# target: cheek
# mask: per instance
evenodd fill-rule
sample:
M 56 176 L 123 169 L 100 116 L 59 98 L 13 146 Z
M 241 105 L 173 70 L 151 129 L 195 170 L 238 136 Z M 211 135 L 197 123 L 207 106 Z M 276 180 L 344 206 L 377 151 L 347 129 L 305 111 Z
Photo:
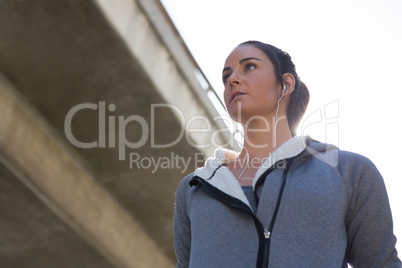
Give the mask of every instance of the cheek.
M 272 79 L 266 79 L 262 80 L 258 80 L 261 81 L 255 84 L 255 88 L 258 88 L 259 90 L 259 94 L 264 100 L 268 100 L 274 98 L 275 98 L 277 89 L 277 87 L 275 83 Z
M 227 89 L 227 87 L 225 87 L 223 96 L 224 98 L 224 102 L 226 107 L 228 106 L 230 98 L 231 93 L 230 90 Z

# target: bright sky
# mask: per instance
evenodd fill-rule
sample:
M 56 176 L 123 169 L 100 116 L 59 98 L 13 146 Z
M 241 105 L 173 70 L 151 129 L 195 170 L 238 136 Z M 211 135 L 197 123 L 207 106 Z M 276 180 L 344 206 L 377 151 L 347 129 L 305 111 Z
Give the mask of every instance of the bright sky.
M 390 200 L 394 221 L 394 231 L 399 240 L 397 247 L 400 258 L 402 254 L 402 187 L 400 165 L 402 144 L 398 139 L 402 130 L 402 80 L 402 0 L 303 0 L 249 0 L 246 5 L 244 0 L 161 0 L 193 55 L 216 91 L 222 96 L 223 89 L 221 74 L 224 62 L 227 56 L 236 45 L 247 40 L 258 40 L 277 46 L 291 55 L 299 75 L 309 88 L 312 97 L 304 120 L 303 133 L 321 141 L 335 144 L 344 150 L 352 151 L 369 157 L 377 166 L 384 178 Z M 323 118 L 322 122 L 315 123 L 320 117 L 320 112 Z

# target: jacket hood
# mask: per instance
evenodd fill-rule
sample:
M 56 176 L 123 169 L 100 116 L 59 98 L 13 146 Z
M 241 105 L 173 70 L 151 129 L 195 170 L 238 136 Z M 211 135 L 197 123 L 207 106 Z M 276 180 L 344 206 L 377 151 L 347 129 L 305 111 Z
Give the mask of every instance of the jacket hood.
M 306 137 L 305 143 L 306 145 L 306 149 L 304 153 L 303 152 L 303 157 L 315 157 L 329 165 L 334 167 L 338 165 L 338 157 L 339 149 L 337 146 L 330 144 L 322 143 L 313 139 L 309 137 Z

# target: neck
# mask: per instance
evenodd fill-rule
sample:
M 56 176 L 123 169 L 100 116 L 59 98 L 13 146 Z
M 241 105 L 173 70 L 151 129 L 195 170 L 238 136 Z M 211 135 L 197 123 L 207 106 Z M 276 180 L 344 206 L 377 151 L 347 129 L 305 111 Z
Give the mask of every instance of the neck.
M 267 157 L 271 154 L 285 142 L 292 138 L 287 119 L 284 115 L 278 118 L 276 128 L 275 125 L 275 119 L 268 121 L 264 120 L 260 120 L 256 121 L 251 124 L 244 126 L 244 146 L 247 150 L 243 148 L 239 156 L 239 159 L 243 159 L 247 158 L 247 152 L 249 159 L 262 159 Z

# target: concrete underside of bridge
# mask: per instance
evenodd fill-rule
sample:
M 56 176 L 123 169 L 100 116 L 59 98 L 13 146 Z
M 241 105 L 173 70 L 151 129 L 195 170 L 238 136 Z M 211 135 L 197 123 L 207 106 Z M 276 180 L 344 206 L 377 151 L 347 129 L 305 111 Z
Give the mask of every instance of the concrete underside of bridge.
M 176 262 L 173 249 L 172 226 L 174 196 L 177 185 L 184 176 L 202 164 L 204 156 L 213 152 L 213 145 L 197 149 L 193 144 L 211 143 L 211 133 L 220 130 L 213 142 L 223 145 L 230 135 L 222 121 L 213 120 L 217 113 L 193 71 L 199 70 L 159 1 L 109 0 L 76 0 L 62 1 L 42 0 L 0 1 L 0 263 L 0 267 L 174 267 Z M 185 127 L 195 114 L 211 121 L 210 132 L 198 135 L 187 131 Z M 204 121 L 195 119 L 190 127 L 208 128 Z M 189 164 L 186 169 L 182 160 Z M 159 160 L 158 169 L 154 164 Z

